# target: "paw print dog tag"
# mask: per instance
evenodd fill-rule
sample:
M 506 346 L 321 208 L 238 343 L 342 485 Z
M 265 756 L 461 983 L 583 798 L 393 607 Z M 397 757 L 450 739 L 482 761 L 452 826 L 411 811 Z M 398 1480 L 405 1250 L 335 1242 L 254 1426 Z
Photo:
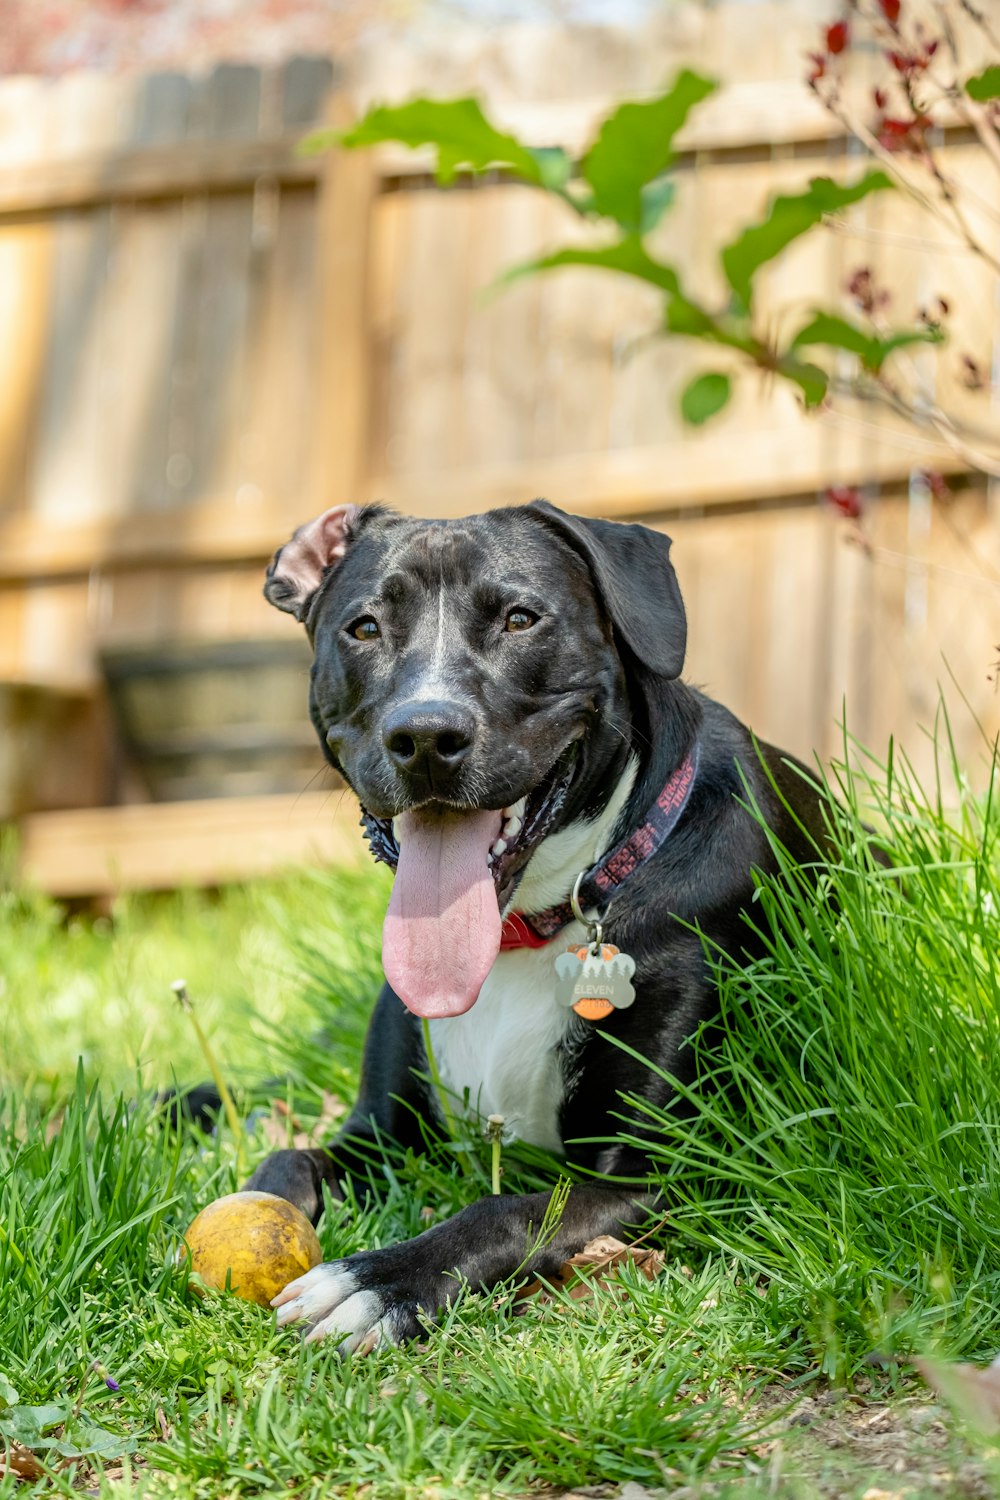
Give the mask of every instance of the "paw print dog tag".
M 587 943 L 569 948 L 556 959 L 555 966 L 559 981 L 555 990 L 558 1001 L 589 1022 L 603 1020 L 615 1010 L 628 1008 L 635 1001 L 635 991 L 630 981 L 635 971 L 635 961 L 612 944 L 604 942 L 601 922 L 586 918 L 578 902 L 583 873 L 577 877 L 570 900 L 573 915 L 587 930 Z
M 615 946 L 599 941 L 569 949 L 557 958 L 555 966 L 559 981 L 556 991 L 558 1001 L 587 1021 L 603 1020 L 615 1010 L 630 1007 L 636 997 L 630 980 L 635 971 L 635 961 Z

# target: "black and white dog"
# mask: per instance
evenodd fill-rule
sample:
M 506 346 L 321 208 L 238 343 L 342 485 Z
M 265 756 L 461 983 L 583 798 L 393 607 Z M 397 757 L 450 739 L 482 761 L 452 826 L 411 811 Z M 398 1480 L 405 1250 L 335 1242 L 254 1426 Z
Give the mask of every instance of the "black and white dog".
M 324 1182 L 334 1195 L 352 1174 L 368 1185 L 357 1151 L 386 1138 L 420 1149 L 422 1121 L 437 1121 L 440 1102 L 429 1087 L 421 1017 L 426 1019 L 443 1088 L 483 1116 L 502 1115 L 507 1133 L 559 1153 L 607 1181 L 573 1186 L 555 1237 L 532 1256 L 549 1194 L 487 1197 L 408 1242 L 319 1265 L 276 1297 L 279 1323 L 302 1323 L 312 1338 L 334 1337 L 344 1353 L 410 1338 L 453 1297 L 461 1283 L 487 1289 L 522 1269 L 544 1277 L 599 1233 L 623 1234 L 643 1216 L 641 1189 L 619 1185 L 649 1172 L 641 1149 L 614 1141 L 623 1093 L 666 1102 L 669 1087 L 614 1043 L 613 1037 L 674 1076 L 693 1078 L 691 1036 L 719 1005 L 700 933 L 736 957 L 748 951 L 751 934 L 741 916 L 753 894 L 752 871 L 773 866 L 768 840 L 745 804 L 752 797 L 792 854 L 814 856 L 823 827 L 817 797 L 790 758 L 753 740 L 728 711 L 679 681 L 686 644 L 685 615 L 665 535 L 643 527 L 577 518 L 539 502 L 458 521 L 419 521 L 375 508 L 337 507 L 298 530 L 269 566 L 265 595 L 304 623 L 314 649 L 309 710 L 327 758 L 358 795 L 373 852 L 397 867 L 382 940 L 385 976 L 367 1038 L 360 1097 L 342 1133 L 328 1150 L 281 1150 L 260 1166 L 249 1186 L 277 1193 L 318 1218 Z

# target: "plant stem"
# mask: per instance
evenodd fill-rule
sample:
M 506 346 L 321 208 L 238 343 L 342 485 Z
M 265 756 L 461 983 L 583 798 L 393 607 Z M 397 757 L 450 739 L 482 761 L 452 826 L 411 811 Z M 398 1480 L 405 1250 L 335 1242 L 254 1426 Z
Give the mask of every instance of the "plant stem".
M 190 999 L 185 981 L 177 980 L 172 984 L 171 988 L 182 1008 L 188 1014 L 199 1045 L 220 1097 L 234 1141 L 238 1176 L 242 1179 L 246 1169 L 246 1148 L 245 1133 L 231 1093 L 225 1081 L 210 1043 Z
M 487 1119 L 486 1135 L 491 1144 L 491 1186 L 493 1195 L 499 1196 L 501 1192 L 500 1180 L 501 1172 L 502 1141 L 504 1122 L 504 1116 L 499 1114 L 491 1114 Z

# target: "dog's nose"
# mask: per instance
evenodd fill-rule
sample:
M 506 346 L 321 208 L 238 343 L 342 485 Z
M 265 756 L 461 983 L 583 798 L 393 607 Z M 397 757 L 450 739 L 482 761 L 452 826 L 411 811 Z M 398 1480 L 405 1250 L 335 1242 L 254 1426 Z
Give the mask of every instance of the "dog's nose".
M 433 777 L 435 773 L 454 772 L 472 750 L 475 737 L 475 720 L 470 712 L 457 703 L 445 701 L 402 704 L 387 716 L 383 728 L 383 742 L 390 757 L 400 769 L 410 774 L 420 773 Z

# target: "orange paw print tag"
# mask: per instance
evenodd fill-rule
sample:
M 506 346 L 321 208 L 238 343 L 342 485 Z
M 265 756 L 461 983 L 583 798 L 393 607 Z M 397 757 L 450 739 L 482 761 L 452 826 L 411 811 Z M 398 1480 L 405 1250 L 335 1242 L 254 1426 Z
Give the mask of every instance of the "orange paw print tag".
M 636 963 L 629 955 L 622 953 L 615 945 L 599 942 L 570 948 L 556 959 L 555 966 L 559 981 L 556 992 L 558 1001 L 587 1021 L 602 1021 L 615 1010 L 630 1007 L 636 997 L 631 981 Z

